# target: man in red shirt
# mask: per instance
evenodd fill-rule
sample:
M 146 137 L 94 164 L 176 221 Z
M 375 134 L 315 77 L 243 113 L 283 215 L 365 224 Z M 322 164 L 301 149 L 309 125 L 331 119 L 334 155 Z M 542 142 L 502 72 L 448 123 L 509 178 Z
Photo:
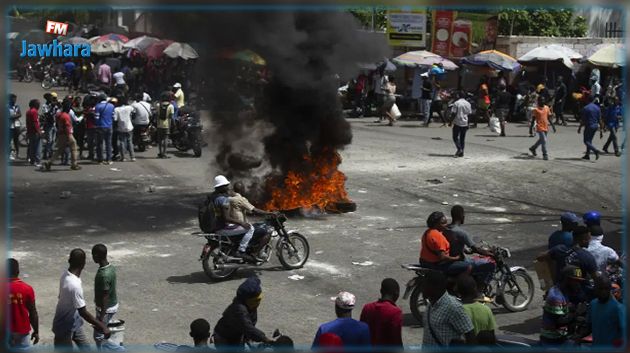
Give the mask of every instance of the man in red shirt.
M 30 164 L 39 167 L 41 166 L 40 161 L 40 155 L 41 139 L 43 132 L 40 126 L 38 113 L 40 106 L 40 101 L 36 99 L 32 99 L 29 103 L 29 109 L 26 114 L 26 121 L 28 145 L 27 157 Z
M 39 332 L 38 315 L 35 304 L 35 296 L 32 287 L 18 278 L 19 272 L 19 262 L 12 258 L 7 260 L 7 268 L 9 276 L 9 295 L 8 299 L 10 332 L 9 344 L 11 348 L 18 349 L 24 349 L 29 347 L 29 335 L 32 326 L 33 331 L 30 337 L 34 344 L 39 343 Z
M 80 170 L 81 168 L 77 162 L 77 144 L 73 134 L 73 127 L 71 118 L 69 114 L 72 103 L 72 99 L 65 99 L 62 103 L 62 111 L 56 115 L 57 135 L 57 147 L 51 159 L 46 162 L 45 165 L 46 170 L 50 170 L 53 162 L 63 154 L 65 149 L 69 147 L 71 151 L 71 170 Z
M 381 298 L 377 301 L 365 305 L 360 316 L 360 320 L 368 324 L 370 332 L 372 347 L 386 348 L 397 351 L 402 351 L 403 347 L 401 331 L 402 331 L 402 310 L 395 305 L 400 293 L 400 287 L 396 280 L 391 278 L 385 278 L 381 284 Z

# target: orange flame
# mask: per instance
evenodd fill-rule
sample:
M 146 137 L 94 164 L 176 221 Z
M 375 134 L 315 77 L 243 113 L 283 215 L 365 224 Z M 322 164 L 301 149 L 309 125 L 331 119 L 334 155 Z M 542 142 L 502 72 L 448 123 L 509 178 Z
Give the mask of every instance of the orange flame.
M 271 180 L 268 184 L 270 191 L 270 200 L 265 204 L 264 209 L 269 210 L 291 210 L 299 208 L 309 208 L 316 207 L 323 210 L 330 204 L 336 202 L 348 202 L 348 197 L 345 187 L 346 176 L 337 169 L 341 161 L 341 156 L 335 151 L 325 151 L 318 156 L 307 155 L 303 156 L 303 165 L 307 164 L 307 171 L 289 171 L 281 184 L 277 179 Z

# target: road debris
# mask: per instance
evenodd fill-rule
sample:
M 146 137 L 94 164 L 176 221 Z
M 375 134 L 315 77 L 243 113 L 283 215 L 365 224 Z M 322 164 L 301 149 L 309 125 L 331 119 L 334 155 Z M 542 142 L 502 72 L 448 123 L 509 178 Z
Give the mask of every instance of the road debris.
M 66 199 L 70 198 L 71 194 L 71 192 L 69 191 L 65 191 L 61 192 L 61 193 L 59 197 L 62 199 Z
M 371 261 L 366 261 L 362 262 L 352 262 L 353 265 L 364 266 L 372 266 L 373 264 L 373 262 Z
M 446 201 L 444 201 L 440 204 L 444 205 L 448 205 L 449 203 Z
M 299 275 L 296 274 L 296 275 L 289 276 L 288 279 L 295 280 L 295 281 L 304 279 L 306 277 Z

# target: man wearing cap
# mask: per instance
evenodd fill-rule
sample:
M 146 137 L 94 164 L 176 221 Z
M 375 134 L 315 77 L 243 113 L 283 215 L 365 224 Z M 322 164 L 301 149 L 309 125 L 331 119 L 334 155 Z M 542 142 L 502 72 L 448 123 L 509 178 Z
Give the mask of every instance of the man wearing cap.
M 619 261 L 619 257 L 617 253 L 611 248 L 602 244 L 604 233 L 602 227 L 598 225 L 592 225 L 588 227 L 591 234 L 591 239 L 588 246 L 586 250 L 594 257 L 597 266 L 597 270 L 602 273 L 606 273 L 606 268 L 609 263 L 613 263 Z
M 214 333 L 214 342 L 216 347 L 222 351 L 228 348 L 243 348 L 245 341 L 250 340 L 256 342 L 272 343 L 274 341 L 266 337 L 265 333 L 255 327 L 257 320 L 257 309 L 263 297 L 260 279 L 256 276 L 252 276 L 246 280 L 238 287 L 236 296 L 232 302 L 223 313 L 222 317 L 215 326 Z
M 558 245 L 564 244 L 567 247 L 571 247 L 573 243 L 572 231 L 578 226 L 580 221 L 579 217 L 573 213 L 569 212 L 566 212 L 562 214 L 560 219 L 561 223 L 561 230 L 557 230 L 553 232 L 550 236 L 548 240 L 548 250 Z
M 335 305 L 335 311 L 337 319 L 321 325 L 316 334 L 311 349 L 316 349 L 320 343 L 320 336 L 327 333 L 332 333 L 338 335 L 342 340 L 344 347 L 370 347 L 371 343 L 369 327 L 365 322 L 357 321 L 352 318 L 352 311 L 356 302 L 356 297 L 351 293 L 343 291 L 338 293 L 337 297 L 333 298 Z
M 173 89 L 174 96 L 176 103 L 178 109 L 181 109 L 185 104 L 185 97 L 184 93 L 182 89 L 182 85 L 179 83 L 174 83 L 172 91 Z
M 575 266 L 569 265 L 562 269 L 559 283 L 554 286 L 546 293 L 545 302 L 543 306 L 542 327 L 540 338 L 541 345 L 561 345 L 567 342 L 568 334 L 568 326 L 575 318 L 575 301 L 571 302 L 570 298 L 575 296 L 579 293 L 581 283 L 585 281 L 581 269 Z

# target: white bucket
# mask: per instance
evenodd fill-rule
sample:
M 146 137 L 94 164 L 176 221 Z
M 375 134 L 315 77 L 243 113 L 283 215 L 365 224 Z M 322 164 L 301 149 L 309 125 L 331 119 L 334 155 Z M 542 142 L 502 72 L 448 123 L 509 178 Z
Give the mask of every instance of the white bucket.
M 109 322 L 107 326 L 110 331 L 111 335 L 109 339 L 104 342 L 103 347 L 104 350 L 117 351 L 124 351 L 123 343 L 124 339 L 124 335 L 125 327 L 124 325 L 125 321 L 121 320 L 114 319 Z

